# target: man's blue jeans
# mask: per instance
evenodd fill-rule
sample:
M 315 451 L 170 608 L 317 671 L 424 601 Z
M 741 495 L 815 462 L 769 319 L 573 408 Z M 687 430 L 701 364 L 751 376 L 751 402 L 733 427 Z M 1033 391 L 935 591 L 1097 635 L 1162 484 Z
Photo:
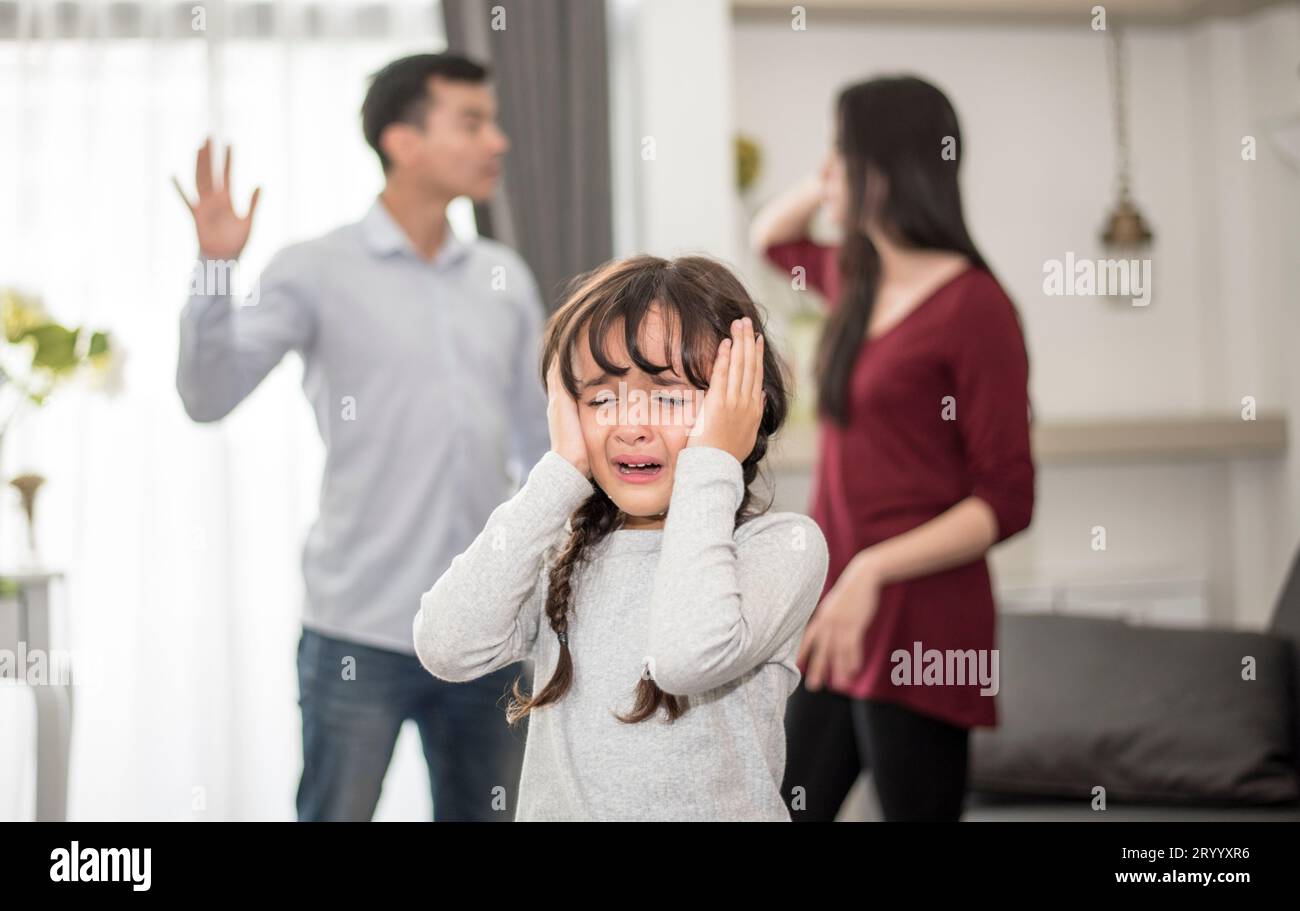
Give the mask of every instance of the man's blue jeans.
M 372 818 L 401 725 L 408 718 L 417 723 L 429 769 L 435 821 L 513 821 L 527 722 L 510 729 L 505 720 L 506 693 L 524 666 L 512 665 L 470 683 L 449 683 L 434 677 L 411 655 L 339 640 L 304 628 L 298 647 L 299 702 L 302 712 L 304 766 L 296 798 L 299 821 L 367 821 Z

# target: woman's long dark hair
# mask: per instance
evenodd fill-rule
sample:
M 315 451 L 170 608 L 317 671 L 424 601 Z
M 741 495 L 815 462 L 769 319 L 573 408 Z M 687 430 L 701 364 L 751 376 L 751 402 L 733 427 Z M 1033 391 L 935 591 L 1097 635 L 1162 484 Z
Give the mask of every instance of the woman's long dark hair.
M 841 296 L 821 335 L 816 364 L 819 411 L 841 424 L 848 422 L 850 377 L 865 340 L 880 277 L 880 256 L 863 227 L 871 221 L 897 242 L 910 247 L 961 253 L 976 267 L 987 268 L 966 228 L 958 182 L 962 145 L 956 113 L 946 96 L 931 84 L 913 76 L 889 76 L 852 85 L 842 90 L 837 103 L 837 146 L 845 163 L 848 201 L 840 254 Z
M 623 344 L 635 366 L 654 375 L 673 368 L 675 351 L 679 352 L 685 377 L 697 389 L 707 389 L 719 343 L 730 335 L 731 321 L 748 316 L 759 334 L 764 332 L 761 312 L 737 278 L 723 264 L 704 257 L 682 257 L 671 261 L 648 255 L 608 263 L 572 281 L 566 301 L 551 317 L 545 331 L 539 370 L 544 384 L 550 365 L 558 358 L 565 388 L 579 401 L 578 379 L 573 372 L 573 354 L 583 334 L 600 369 L 611 375 L 624 376 L 630 368 L 612 361 L 606 348 L 610 330 L 621 330 Z M 557 551 L 549 572 L 544 615 L 560 641 L 559 661 L 549 682 L 531 697 L 523 693 L 516 679 L 507 716 L 511 724 L 526 716 L 532 709 L 557 702 L 573 682 L 573 659 L 566 640 L 576 569 L 595 545 L 623 525 L 624 514 L 594 481 L 592 494 L 570 517 L 571 532 Z M 741 462 L 744 493 L 734 518 L 737 526 L 767 511 L 771 503 L 756 505 L 750 487 L 772 439 L 788 413 L 787 368 L 769 342 L 764 344 L 764 409 L 752 452 Z M 643 677 L 636 684 L 633 709 L 618 719 L 627 723 L 643 722 L 664 708 L 670 723 L 688 709 L 686 698 L 664 693 L 653 680 Z M 656 303 L 660 305 L 666 330 L 661 363 L 640 348 L 642 324 Z

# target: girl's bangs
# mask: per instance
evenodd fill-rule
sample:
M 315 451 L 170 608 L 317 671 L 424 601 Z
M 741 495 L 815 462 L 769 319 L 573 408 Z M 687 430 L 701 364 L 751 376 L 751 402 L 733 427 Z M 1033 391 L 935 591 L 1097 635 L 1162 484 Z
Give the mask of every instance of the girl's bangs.
M 593 295 L 571 321 L 561 346 L 564 355 L 562 371 L 572 394 L 576 394 L 577 380 L 568 382 L 574 352 L 584 332 L 594 360 L 603 372 L 611 376 L 623 376 L 629 371 L 628 365 L 617 363 L 610 352 L 612 335 L 622 326 L 622 342 L 634 366 L 647 373 L 655 375 L 674 370 L 675 353 L 680 352 L 682 377 L 697 389 L 707 389 L 713 359 L 721 337 L 710 316 L 706 301 L 695 299 L 689 288 L 675 287 L 666 274 L 649 272 L 637 275 L 621 287 L 608 288 Z M 662 349 L 656 352 L 645 350 L 642 345 L 648 319 L 655 310 L 658 303 L 664 329 Z

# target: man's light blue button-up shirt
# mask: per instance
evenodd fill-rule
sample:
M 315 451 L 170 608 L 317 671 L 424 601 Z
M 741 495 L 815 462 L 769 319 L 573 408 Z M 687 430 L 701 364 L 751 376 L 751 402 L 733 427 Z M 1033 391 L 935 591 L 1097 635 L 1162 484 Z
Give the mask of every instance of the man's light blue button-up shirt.
M 305 625 L 328 635 L 414 655 L 411 625 L 422 595 L 483 528 L 488 517 L 549 447 L 545 399 L 536 368 L 544 309 L 530 270 L 515 251 L 489 239 L 457 240 L 451 232 L 431 263 L 419 255 L 379 199 L 362 221 L 280 251 L 265 269 L 249 305 L 235 307 L 229 293 L 192 293 L 181 315 L 177 387 L 188 415 L 198 421 L 216 421 L 231 411 L 291 349 L 304 361 L 303 385 L 327 451 L 318 514 L 304 547 Z M 197 291 L 225 291 L 201 283 L 196 280 Z

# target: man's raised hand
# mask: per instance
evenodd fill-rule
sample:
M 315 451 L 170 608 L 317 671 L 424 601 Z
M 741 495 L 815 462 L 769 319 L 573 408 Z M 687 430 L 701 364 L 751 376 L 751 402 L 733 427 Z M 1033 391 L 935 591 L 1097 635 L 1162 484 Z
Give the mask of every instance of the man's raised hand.
M 209 137 L 197 153 L 195 179 L 198 198 L 192 203 L 174 175 L 172 181 L 181 197 L 193 215 L 201 254 L 208 257 L 225 260 L 238 258 L 247 242 L 261 187 L 253 191 L 246 214 L 241 217 L 235 213 L 230 196 L 231 147 L 227 146 L 222 177 L 219 185 L 215 184 L 212 169 L 212 141 Z

